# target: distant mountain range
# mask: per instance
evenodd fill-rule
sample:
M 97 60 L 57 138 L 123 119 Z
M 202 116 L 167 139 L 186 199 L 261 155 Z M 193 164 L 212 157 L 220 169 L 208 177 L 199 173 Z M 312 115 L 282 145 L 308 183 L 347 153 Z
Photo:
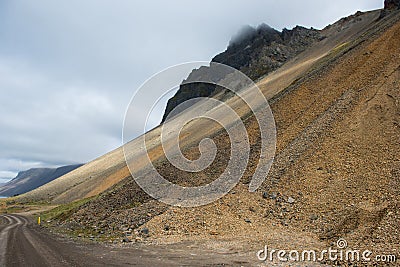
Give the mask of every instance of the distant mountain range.
M 84 164 L 78 164 L 74 165 L 63 166 L 58 168 L 34 168 L 24 171 L 19 172 L 17 176 L 7 183 L 0 185 L 0 196 L 12 196 L 22 194 L 28 192 L 41 186 L 65 174 L 70 172 L 83 165 Z

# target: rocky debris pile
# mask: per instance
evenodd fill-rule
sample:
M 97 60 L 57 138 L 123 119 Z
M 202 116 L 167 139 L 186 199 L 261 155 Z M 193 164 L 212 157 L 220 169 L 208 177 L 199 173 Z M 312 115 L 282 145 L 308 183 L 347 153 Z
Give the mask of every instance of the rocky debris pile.
M 279 192 L 274 192 L 262 194 L 254 194 L 249 192 L 247 186 L 239 183 L 231 192 L 221 199 L 208 205 L 195 208 L 184 209 L 175 207 L 171 207 L 165 212 L 159 216 L 153 218 L 138 230 L 138 235 L 140 235 L 141 229 L 148 229 L 151 234 L 148 239 L 151 241 L 164 242 L 168 243 L 177 241 L 183 239 L 207 240 L 212 236 L 216 238 L 254 238 L 261 233 L 263 234 L 268 233 L 271 226 L 275 226 L 282 227 L 283 230 L 291 225 L 294 221 L 298 220 L 298 211 L 297 206 L 302 200 L 302 195 L 293 195 L 289 196 Z
M 88 238 L 94 240 L 120 240 L 124 242 L 130 242 L 136 237 L 145 238 L 149 233 L 145 230 L 135 233 L 136 229 L 154 217 L 160 214 L 166 210 L 166 206 L 154 200 L 138 187 L 133 178 L 130 177 L 125 179 L 122 185 L 116 186 L 105 192 L 98 197 L 80 206 L 78 210 L 74 210 L 67 219 L 60 218 L 56 218 L 52 224 L 56 223 L 64 231 L 80 238 Z
M 324 39 L 320 31 L 313 28 L 309 29 L 299 26 L 297 26 L 291 30 L 285 29 L 281 32 L 278 31 L 265 24 L 262 24 L 256 28 L 248 26 L 239 31 L 237 35 L 233 37 L 227 49 L 223 52 L 213 58 L 212 62 L 224 64 L 232 67 L 241 71 L 253 80 L 257 79 L 279 68 L 286 62 L 302 52 L 307 48 L 317 41 Z M 212 72 L 212 63 L 210 67 L 202 67 L 192 71 L 187 80 L 183 82 L 175 96 L 168 101 L 164 116 L 162 121 L 164 122 L 171 111 L 180 104 L 190 99 L 201 97 L 210 97 L 218 91 L 215 85 L 200 83 L 184 84 L 188 81 L 195 81 L 197 77 L 207 77 L 212 81 L 216 82 L 222 78 L 224 74 Z M 183 107 L 179 112 L 188 107 Z

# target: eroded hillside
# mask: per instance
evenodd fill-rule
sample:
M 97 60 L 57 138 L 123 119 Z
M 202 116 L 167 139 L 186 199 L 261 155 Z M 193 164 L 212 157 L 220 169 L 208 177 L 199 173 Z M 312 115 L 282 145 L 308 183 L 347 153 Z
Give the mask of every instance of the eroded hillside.
M 398 253 L 400 216 L 399 212 L 400 144 L 400 34 L 399 12 L 393 12 L 380 19 L 380 11 L 358 14 L 325 29 L 327 35 L 331 36 L 258 83 L 264 93 L 269 97 L 278 130 L 277 154 L 271 170 L 261 190 L 255 193 L 249 193 L 246 185 L 257 163 L 259 146 L 259 135 L 257 122 L 251 117 L 245 121 L 252 146 L 251 161 L 241 183 L 229 194 L 220 200 L 206 206 L 191 209 L 170 207 L 152 199 L 143 192 L 130 177 L 73 212 L 68 218 L 62 218 L 61 225 L 66 231 L 80 231 L 99 238 L 103 235 L 126 236 L 129 240 L 164 243 L 186 240 L 200 240 L 210 247 L 232 249 L 259 249 L 264 243 L 278 247 L 302 248 L 306 243 L 308 248 L 325 248 L 340 237 L 345 238 L 353 248 L 373 247 L 375 251 Z M 229 158 L 229 143 L 225 132 L 212 136 L 219 148 L 217 163 L 203 173 L 185 175 L 161 159 L 155 163 L 162 174 L 172 181 L 185 185 L 201 184 L 219 176 L 225 165 L 224 159 Z M 195 159 L 199 152 L 196 145 L 185 148 L 185 155 Z
M 301 247 L 325 249 L 340 237 L 346 239 L 353 248 L 374 247 L 374 252 L 399 253 L 399 209 L 400 157 L 400 45 L 400 16 L 398 11 L 391 11 L 382 16 L 381 11 L 374 11 L 345 18 L 323 30 L 326 37 L 260 81 L 258 85 L 269 100 L 277 126 L 277 151 L 274 163 L 261 189 L 254 193 L 248 191 L 247 184 L 257 164 L 260 144 L 260 135 L 256 120 L 250 116 L 245 121 L 251 144 L 251 159 L 241 183 L 225 197 L 209 205 L 187 209 L 167 206 L 153 199 L 143 192 L 129 175 L 121 150 L 117 150 L 61 178 L 62 183 L 54 183 L 25 195 L 20 199 L 34 199 L 54 189 L 54 201 L 68 201 L 90 196 L 97 196 L 55 219 L 58 226 L 68 232 L 79 233 L 82 238 L 126 237 L 127 241 L 167 243 L 195 239 L 210 248 L 255 250 L 268 243 L 271 247 L 296 249 Z M 219 148 L 216 162 L 203 172 L 184 174 L 168 163 L 155 147 L 156 156 L 154 162 L 159 171 L 168 179 L 183 185 L 198 185 L 212 180 L 222 172 L 229 157 L 229 141 L 225 132 L 219 130 L 218 126 L 209 127 L 214 130 L 210 136 Z M 200 127 L 187 131 L 192 133 L 181 138 L 187 142 L 183 153 L 190 158 L 198 157 L 197 143 L 188 141 L 198 140 L 204 132 Z M 240 104 L 233 97 L 227 100 L 233 107 Z M 70 177 L 76 178 L 76 184 L 70 184 Z M 156 141 L 157 129 L 151 133 Z M 92 176 L 98 184 L 91 182 Z

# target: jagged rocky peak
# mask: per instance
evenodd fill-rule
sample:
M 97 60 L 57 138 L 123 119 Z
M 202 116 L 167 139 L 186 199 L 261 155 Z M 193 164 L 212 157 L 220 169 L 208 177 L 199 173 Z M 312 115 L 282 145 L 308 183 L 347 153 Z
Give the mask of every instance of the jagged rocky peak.
M 384 3 L 384 9 L 391 10 L 396 9 L 400 9 L 400 0 L 385 0 Z
M 265 24 L 262 24 L 255 28 L 248 26 L 243 27 L 232 39 L 227 49 L 223 52 L 213 58 L 212 61 L 228 65 L 241 71 L 254 80 L 278 68 L 285 63 L 288 59 L 292 58 L 301 52 L 305 50 L 308 46 L 321 38 L 320 32 L 314 29 L 308 29 L 298 26 L 291 30 L 284 29 L 282 32 L 276 30 Z
M 243 27 L 232 39 L 227 49 L 223 52 L 213 58 L 212 61 L 225 64 L 240 70 L 253 79 L 257 79 L 275 69 L 279 67 L 288 60 L 304 50 L 311 44 L 322 37 L 319 31 L 314 29 L 307 29 L 301 26 L 297 26 L 291 30 L 285 29 L 281 32 L 272 28 L 266 24 L 262 24 L 255 28 L 248 26 Z
M 239 70 L 245 74 L 251 79 L 256 80 L 265 75 L 279 68 L 286 62 L 305 50 L 315 42 L 324 38 L 319 30 L 297 26 L 291 30 L 285 29 L 281 32 L 265 24 L 262 24 L 257 27 L 245 26 L 232 38 L 226 50 L 213 58 L 211 63 L 215 62 L 227 65 Z M 201 97 L 210 97 L 220 89 L 215 86 L 209 84 L 199 83 L 185 84 L 185 82 L 192 81 L 196 78 L 206 75 L 213 81 L 221 79 L 225 76 L 208 69 L 211 67 L 203 67 L 193 71 L 183 83 L 175 96 L 168 101 L 167 107 L 162 121 L 164 122 L 171 111 L 180 104 L 190 99 Z M 188 106 L 183 106 L 184 110 Z
M 276 40 L 280 37 L 280 33 L 276 30 L 272 28 L 268 25 L 264 23 L 255 28 L 248 25 L 243 26 L 238 32 L 238 33 L 234 35 L 229 43 L 228 48 L 229 49 L 231 49 L 235 47 L 241 47 L 251 45 L 252 42 L 258 38 L 264 38 L 262 39 L 271 41 Z

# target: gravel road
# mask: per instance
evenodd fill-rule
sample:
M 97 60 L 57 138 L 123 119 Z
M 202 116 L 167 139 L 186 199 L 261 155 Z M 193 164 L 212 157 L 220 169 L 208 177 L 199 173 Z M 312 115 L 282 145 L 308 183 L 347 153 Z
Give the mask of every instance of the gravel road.
M 54 235 L 50 233 L 44 228 L 37 225 L 26 217 L 15 214 L 6 214 L 0 216 L 0 266 L 113 266 L 254 266 L 254 262 L 250 263 L 251 258 L 249 254 L 243 255 L 238 252 L 207 250 L 193 243 L 184 243 L 160 246 L 152 245 L 131 244 L 124 246 L 108 246 L 91 243 L 79 243 L 66 238 Z M 253 260 L 256 261 L 255 254 Z

